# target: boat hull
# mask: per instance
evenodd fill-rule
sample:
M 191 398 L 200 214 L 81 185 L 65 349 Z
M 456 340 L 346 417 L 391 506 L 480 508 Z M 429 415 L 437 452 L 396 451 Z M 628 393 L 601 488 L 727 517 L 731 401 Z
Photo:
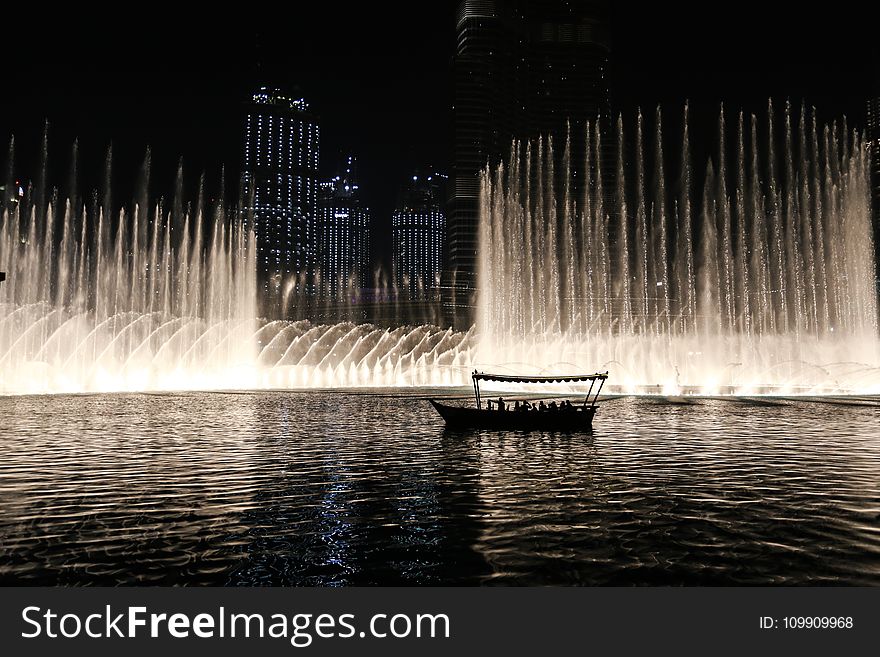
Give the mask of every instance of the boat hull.
M 499 411 L 446 405 L 434 400 L 428 400 L 445 421 L 448 428 L 455 429 L 521 430 L 530 431 L 575 431 L 588 432 L 592 431 L 592 420 L 596 411 L 596 406 L 578 407 L 574 410 L 540 411 Z

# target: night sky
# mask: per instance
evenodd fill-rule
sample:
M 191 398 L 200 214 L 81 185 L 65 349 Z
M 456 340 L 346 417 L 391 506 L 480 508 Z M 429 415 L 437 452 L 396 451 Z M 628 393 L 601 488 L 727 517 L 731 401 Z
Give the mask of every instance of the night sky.
M 50 121 L 50 174 L 59 183 L 67 176 L 69 145 L 78 136 L 81 151 L 80 186 L 86 190 L 98 184 L 106 146 L 113 141 L 115 198 L 126 201 L 148 143 L 153 151 L 153 194 L 168 193 L 180 157 L 191 182 L 204 170 L 213 194 L 223 165 L 231 182 L 237 178 L 241 101 L 252 87 L 263 81 L 298 87 L 320 117 L 322 126 L 322 173 L 331 176 L 342 154 L 351 151 L 359 156 L 362 185 L 381 231 L 388 227 L 397 189 L 415 167 L 429 165 L 448 171 L 455 2 L 374 3 L 292 3 L 283 15 L 260 3 L 223 17 L 204 15 L 197 23 L 151 6 L 150 16 L 98 17 L 79 12 L 36 15 L 17 10 L 15 26 L 4 33 L 5 82 L 0 109 L 0 136 L 16 135 L 17 177 L 33 177 L 44 120 Z M 613 3 L 611 88 L 614 110 L 631 114 L 635 106 L 652 107 L 659 102 L 677 110 L 690 97 L 696 140 L 708 138 L 721 101 L 750 111 L 763 109 L 768 96 L 816 105 L 823 119 L 846 114 L 855 126 L 864 123 L 865 102 L 877 73 L 875 17 L 861 3 L 835 2 L 816 12 L 808 2 Z

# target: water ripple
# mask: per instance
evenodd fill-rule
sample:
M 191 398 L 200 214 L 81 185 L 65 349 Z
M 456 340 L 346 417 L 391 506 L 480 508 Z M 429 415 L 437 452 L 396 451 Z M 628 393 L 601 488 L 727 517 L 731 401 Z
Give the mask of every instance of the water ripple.
M 5 456 L 0 466 L 0 582 L 7 584 L 286 584 L 309 585 L 394 584 L 880 584 L 880 442 L 876 430 L 877 399 L 693 399 L 685 405 L 656 398 L 615 398 L 604 403 L 593 436 L 511 432 L 448 433 L 422 397 L 379 394 L 257 392 L 105 395 L 0 398 L 4 424 L 0 437 Z

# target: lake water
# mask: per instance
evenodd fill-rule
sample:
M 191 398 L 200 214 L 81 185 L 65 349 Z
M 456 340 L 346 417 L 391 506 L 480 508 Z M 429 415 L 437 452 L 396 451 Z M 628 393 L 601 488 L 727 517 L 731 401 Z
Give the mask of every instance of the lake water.
M 880 585 L 880 399 L 712 399 L 612 398 L 602 403 L 591 435 L 505 432 L 447 433 L 424 395 L 393 390 L 366 393 L 266 392 L 0 397 L 0 584 L 320 585 L 493 584 L 681 585 L 816 584 Z

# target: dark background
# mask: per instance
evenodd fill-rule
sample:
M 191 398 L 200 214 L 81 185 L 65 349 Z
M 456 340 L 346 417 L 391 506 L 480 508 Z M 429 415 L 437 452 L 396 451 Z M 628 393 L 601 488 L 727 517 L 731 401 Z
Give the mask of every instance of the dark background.
M 212 9 L 196 17 L 183 17 L 179 6 L 152 5 L 141 13 L 99 14 L 17 7 L 1 41 L 7 65 L 0 105 L 0 139 L 15 134 L 16 176 L 24 181 L 35 177 L 44 122 L 49 121 L 50 180 L 61 185 L 68 176 L 70 146 L 76 137 L 80 146 L 79 187 L 86 192 L 101 184 L 106 147 L 113 142 L 113 199 L 122 203 L 130 197 L 147 144 L 152 148 L 153 196 L 170 193 L 179 158 L 183 158 L 190 195 L 201 171 L 206 174 L 209 195 L 217 193 L 221 168 L 226 167 L 228 192 L 236 189 L 241 123 L 241 101 L 252 87 L 264 81 L 299 87 L 321 119 L 321 174 L 333 176 L 343 152 L 359 156 L 362 188 L 376 216 L 377 242 L 387 226 L 399 186 L 419 165 L 448 171 L 455 0 L 442 2 L 245 4 L 231 12 Z M 764 2 L 613 2 L 611 86 L 612 107 L 630 116 L 637 105 L 652 109 L 659 102 L 675 117 L 685 99 L 691 100 L 692 140 L 709 152 L 719 104 L 763 113 L 768 97 L 816 106 L 822 120 L 847 116 L 851 126 L 864 125 L 865 103 L 879 70 L 876 53 L 880 25 L 865 3 Z

